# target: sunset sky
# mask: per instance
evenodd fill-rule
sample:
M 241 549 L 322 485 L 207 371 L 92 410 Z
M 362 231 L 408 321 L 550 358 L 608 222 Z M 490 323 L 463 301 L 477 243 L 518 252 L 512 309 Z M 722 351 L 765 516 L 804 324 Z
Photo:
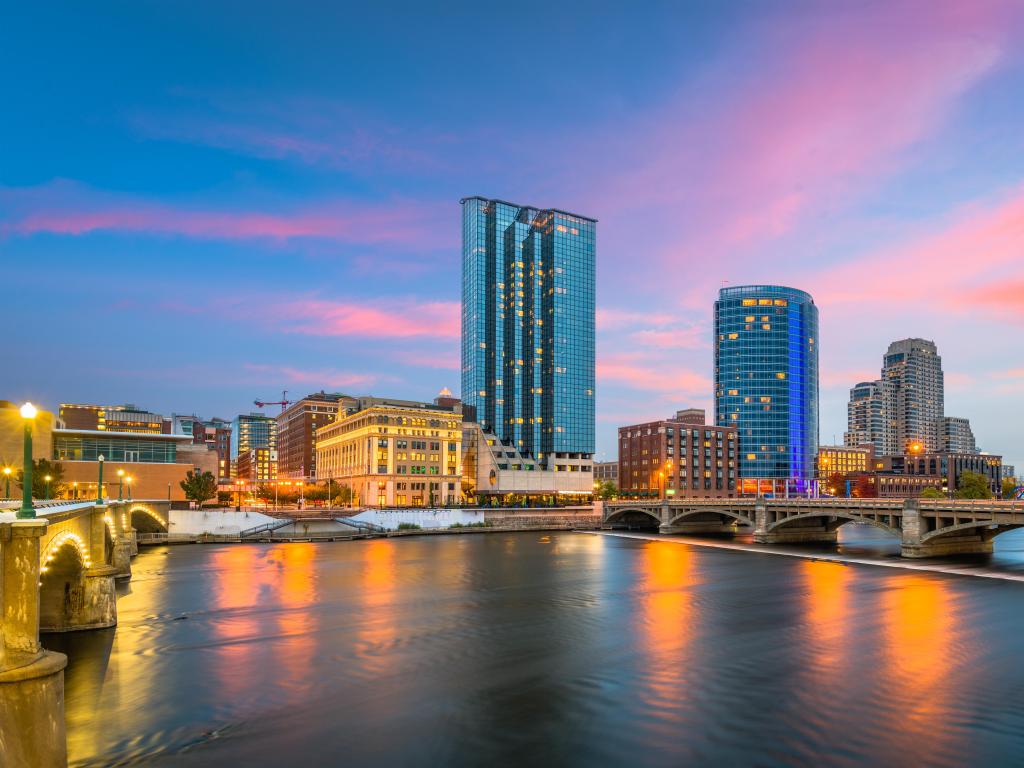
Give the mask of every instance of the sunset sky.
M 0 238 L 3 399 L 137 404 L 152 410 L 231 418 L 261 399 L 322 389 L 429 400 L 444 386 L 459 390 L 460 196 L 478 195 L 573 211 L 598 218 L 597 458 L 614 458 L 616 425 L 660 418 L 688 405 L 712 408 L 712 305 L 722 284 L 781 283 L 810 291 L 821 311 L 821 442 L 842 441 L 849 386 L 876 377 L 888 342 L 912 335 L 935 340 L 944 361 L 947 415 L 970 417 L 980 447 L 1024 467 L 1024 3 L 961 2 L 488 3 L 6 3 L 0 35 Z

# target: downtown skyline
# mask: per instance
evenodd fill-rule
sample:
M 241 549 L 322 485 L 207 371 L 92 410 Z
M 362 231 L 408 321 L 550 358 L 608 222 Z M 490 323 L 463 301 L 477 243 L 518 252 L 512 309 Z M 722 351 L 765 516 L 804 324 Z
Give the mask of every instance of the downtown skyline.
M 981 447 L 1024 465 L 1014 417 L 1024 390 L 1024 365 L 1011 352 L 1024 324 L 1022 109 L 1005 95 L 1022 87 L 1022 10 L 1008 3 L 951 10 L 912 3 L 823 14 L 808 5 L 784 15 L 766 6 L 711 13 L 657 8 L 640 18 L 610 8 L 584 16 L 556 11 L 538 31 L 538 57 L 516 57 L 517 36 L 477 16 L 457 35 L 450 19 L 436 15 L 396 29 L 370 8 L 344 19 L 325 7 L 305 19 L 264 12 L 245 35 L 226 9 L 123 11 L 114 27 L 69 5 L 42 50 L 28 51 L 28 34 L 6 46 L 10 112 L 0 150 L 0 251 L 8 322 L 5 396 L 15 400 L 133 402 L 154 410 L 232 417 L 286 387 L 294 396 L 321 389 L 425 399 L 459 381 L 459 197 L 485 195 L 586 212 L 601 221 L 597 253 L 597 459 L 613 457 L 616 428 L 689 406 L 712 407 L 712 304 L 722 284 L 788 284 L 813 294 L 821 312 L 821 443 L 842 442 L 849 388 L 877 377 L 878 358 L 892 340 L 916 335 L 936 341 L 946 365 L 946 411 L 970 418 Z M 480 96 L 495 75 L 529 95 L 534 111 Z M 12 29 L 39 22 L 37 10 L 15 9 Z M 275 53 L 302 42 L 303 54 L 286 60 Z M 555 50 L 566 24 L 575 29 L 565 51 Z M 57 368 L 76 372 L 69 381 L 50 375 Z

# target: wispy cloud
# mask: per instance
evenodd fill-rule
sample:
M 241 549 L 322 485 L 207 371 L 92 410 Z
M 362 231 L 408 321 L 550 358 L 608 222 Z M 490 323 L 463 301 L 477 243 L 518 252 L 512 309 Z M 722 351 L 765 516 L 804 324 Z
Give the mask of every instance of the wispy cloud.
M 461 305 L 457 302 L 431 301 L 425 302 L 415 298 L 402 299 L 384 298 L 364 301 L 331 301 L 320 299 L 305 299 L 273 304 L 266 308 L 264 318 L 285 332 L 317 336 L 343 336 L 397 339 L 423 337 L 454 339 L 459 337 Z
M 0 187 L 0 237 L 25 237 L 42 233 L 77 236 L 98 232 L 142 234 L 213 240 L 256 240 L 285 241 L 306 238 L 357 244 L 386 244 L 424 248 L 454 247 L 456 235 L 436 225 L 443 216 L 452 216 L 455 209 L 450 205 L 400 200 L 373 202 L 337 199 L 310 203 L 284 204 L 274 210 L 237 208 L 207 203 L 172 204 L 100 191 L 72 182 L 60 181 L 32 188 Z
M 272 381 L 276 383 L 301 384 L 316 387 L 339 387 L 343 388 L 366 387 L 385 381 L 395 381 L 394 377 L 373 373 L 344 371 L 333 369 L 304 369 L 286 365 L 276 365 L 261 363 L 244 363 L 243 368 L 258 380 Z

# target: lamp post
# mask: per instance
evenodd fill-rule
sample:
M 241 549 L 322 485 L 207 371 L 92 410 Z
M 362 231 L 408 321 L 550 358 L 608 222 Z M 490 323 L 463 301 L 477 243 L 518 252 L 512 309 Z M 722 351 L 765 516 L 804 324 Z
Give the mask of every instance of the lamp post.
M 4 466 L 3 473 L 5 477 L 5 493 L 4 498 L 9 500 L 10 496 L 10 476 L 13 470 L 8 466 Z
M 77 481 L 72 483 L 73 487 L 73 496 L 74 500 L 78 500 L 78 483 Z
M 118 477 L 118 501 L 123 501 L 123 486 L 125 473 L 123 469 L 118 469 L 117 473 Z
M 50 497 L 50 484 L 52 480 L 52 475 L 46 475 L 44 479 L 45 481 L 45 487 L 44 500 L 48 501 Z
M 97 492 L 96 505 L 103 506 L 103 494 L 102 490 L 103 486 L 103 468 L 105 457 L 100 453 L 97 458 L 98 464 L 98 473 Z
M 131 501 L 132 499 L 132 491 L 131 486 L 134 479 L 130 476 L 126 476 L 125 481 L 128 487 L 128 500 Z
M 32 444 L 34 419 L 37 414 L 37 409 L 30 402 L 26 402 L 20 409 L 20 413 L 24 421 L 24 464 L 22 485 L 23 489 L 22 507 L 16 512 L 16 517 L 20 519 L 34 519 L 36 516 L 32 498 L 32 487 L 33 453 Z

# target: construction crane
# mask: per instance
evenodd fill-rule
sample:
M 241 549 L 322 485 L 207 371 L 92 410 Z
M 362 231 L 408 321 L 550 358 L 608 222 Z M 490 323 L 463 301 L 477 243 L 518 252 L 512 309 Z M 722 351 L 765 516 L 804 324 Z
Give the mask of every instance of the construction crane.
M 287 399 L 287 389 L 282 392 L 282 399 L 279 401 L 267 401 L 255 400 L 254 403 L 257 407 L 262 408 L 269 405 L 280 405 L 282 414 L 286 410 L 287 406 L 293 402 Z

